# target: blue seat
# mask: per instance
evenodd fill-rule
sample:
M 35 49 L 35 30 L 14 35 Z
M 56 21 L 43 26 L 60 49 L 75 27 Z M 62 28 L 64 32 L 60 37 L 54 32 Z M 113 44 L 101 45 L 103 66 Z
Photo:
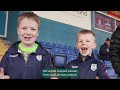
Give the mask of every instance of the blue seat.
M 51 48 L 52 46 L 50 42 L 41 42 L 43 41 L 40 42 L 43 47 L 47 48 Z
M 58 44 L 52 43 L 52 47 L 57 48 L 63 48 L 62 44 Z
M 107 68 L 112 68 L 112 64 L 111 61 L 104 60 L 104 64 L 105 64 Z
M 70 46 L 64 45 L 63 48 L 65 50 L 74 50 L 75 47 L 74 46 Z
M 67 60 L 66 56 L 62 55 L 54 55 L 53 58 L 53 67 L 56 68 L 64 68 Z
M 66 56 L 67 56 L 71 55 L 76 56 L 75 52 L 73 51 L 75 50 L 65 50 L 65 52 Z
M 46 49 L 48 52 L 49 53 L 51 54 L 51 50 L 52 46 L 50 42 L 42 42 L 41 40 L 40 44 L 41 42 L 42 47 Z
M 75 46 L 74 51 L 76 55 L 77 56 L 78 56 L 80 52 L 79 51 Z
M 67 63 L 71 62 L 73 60 L 77 59 L 77 56 L 67 56 Z
M 93 49 L 93 51 L 92 52 L 94 57 L 99 60 L 99 51 L 97 49 Z
M 70 50 L 74 50 L 75 47 L 73 46 L 68 46 L 69 51 Z
M 65 50 L 69 47 L 66 45 L 64 45 L 63 48 Z
M 110 68 L 106 69 L 106 71 L 109 77 L 115 79 L 113 78 L 117 78 L 117 74 L 115 72 L 113 68 Z
M 54 48 L 52 47 L 51 51 L 53 55 L 57 54 L 58 55 L 65 55 L 64 51 L 62 50 L 64 49 L 58 48 Z

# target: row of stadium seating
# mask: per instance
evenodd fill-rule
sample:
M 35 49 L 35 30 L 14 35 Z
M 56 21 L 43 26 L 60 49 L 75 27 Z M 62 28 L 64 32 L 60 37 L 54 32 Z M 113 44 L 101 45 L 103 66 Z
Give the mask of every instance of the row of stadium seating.
M 43 47 L 50 53 L 53 59 L 53 63 L 54 67 L 64 67 L 65 64 L 77 58 L 77 57 L 79 53 L 80 52 L 76 49 L 77 48 L 73 46 L 61 45 L 63 44 L 58 44 L 47 42 L 40 42 Z

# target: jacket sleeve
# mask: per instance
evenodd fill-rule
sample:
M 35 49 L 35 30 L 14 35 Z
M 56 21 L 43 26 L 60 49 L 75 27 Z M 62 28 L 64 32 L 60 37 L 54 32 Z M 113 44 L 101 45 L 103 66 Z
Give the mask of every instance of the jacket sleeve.
M 106 67 L 102 62 L 98 61 L 98 69 L 97 76 L 101 79 L 110 79 L 110 78 L 106 72 Z
M 7 70 L 8 64 L 8 60 L 7 60 L 9 55 L 8 52 L 6 52 L 1 60 L 0 64 L 0 68 L 1 66 L 4 70 L 4 74 L 7 75 Z
M 72 66 L 77 66 L 76 60 L 72 60 L 72 61 L 66 64 L 65 63 L 65 68 L 72 68 Z
M 116 73 L 116 74 L 120 75 L 120 27 L 118 27 L 115 32 L 114 31 L 111 37 L 110 48 L 110 59 L 113 67 Z
M 43 63 L 43 68 L 51 68 L 52 66 L 51 59 L 51 55 L 49 54 L 47 54 L 43 56 L 43 60 L 44 58 L 42 65 Z
M 65 63 L 65 68 L 71 68 L 71 62 L 70 62 L 66 64 Z

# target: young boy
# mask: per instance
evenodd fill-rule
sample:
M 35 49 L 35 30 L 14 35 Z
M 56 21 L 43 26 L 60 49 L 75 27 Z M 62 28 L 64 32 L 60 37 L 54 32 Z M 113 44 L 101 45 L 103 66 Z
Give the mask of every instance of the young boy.
M 92 31 L 88 30 L 83 30 L 77 33 L 77 45 L 76 43 L 77 49 L 78 49 L 80 53 L 77 59 L 72 61 L 66 65 L 66 68 L 78 68 L 79 76 L 78 74 L 78 79 L 96 79 L 96 77 L 102 79 L 109 79 L 109 77 L 105 71 L 105 69 L 104 64 L 100 61 L 95 59 L 92 55 L 92 50 L 95 49 L 96 45 L 96 40 L 95 35 Z
M 14 79 L 41 79 L 42 77 L 42 69 L 45 68 L 50 68 L 51 64 L 51 58 L 50 54 L 48 54 L 46 50 L 44 50 L 40 43 L 36 42 L 37 37 L 39 34 L 40 22 L 40 20 L 39 16 L 38 16 L 32 12 L 27 12 L 23 13 L 19 16 L 18 21 L 17 32 L 19 36 L 21 41 L 19 41 L 13 44 L 8 50 L 3 57 L 1 61 L 1 65 L 0 76 L 1 79 L 9 79 L 7 78 Z

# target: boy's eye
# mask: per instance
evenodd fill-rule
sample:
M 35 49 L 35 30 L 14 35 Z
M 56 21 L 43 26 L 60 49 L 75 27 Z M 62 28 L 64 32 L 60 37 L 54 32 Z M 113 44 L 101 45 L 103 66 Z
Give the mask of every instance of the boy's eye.
M 21 28 L 24 29 L 28 29 L 25 27 Z
M 83 41 L 78 41 L 81 42 Z
M 31 28 L 31 30 L 35 30 L 37 29 Z
M 91 42 L 87 40 L 86 42 Z

